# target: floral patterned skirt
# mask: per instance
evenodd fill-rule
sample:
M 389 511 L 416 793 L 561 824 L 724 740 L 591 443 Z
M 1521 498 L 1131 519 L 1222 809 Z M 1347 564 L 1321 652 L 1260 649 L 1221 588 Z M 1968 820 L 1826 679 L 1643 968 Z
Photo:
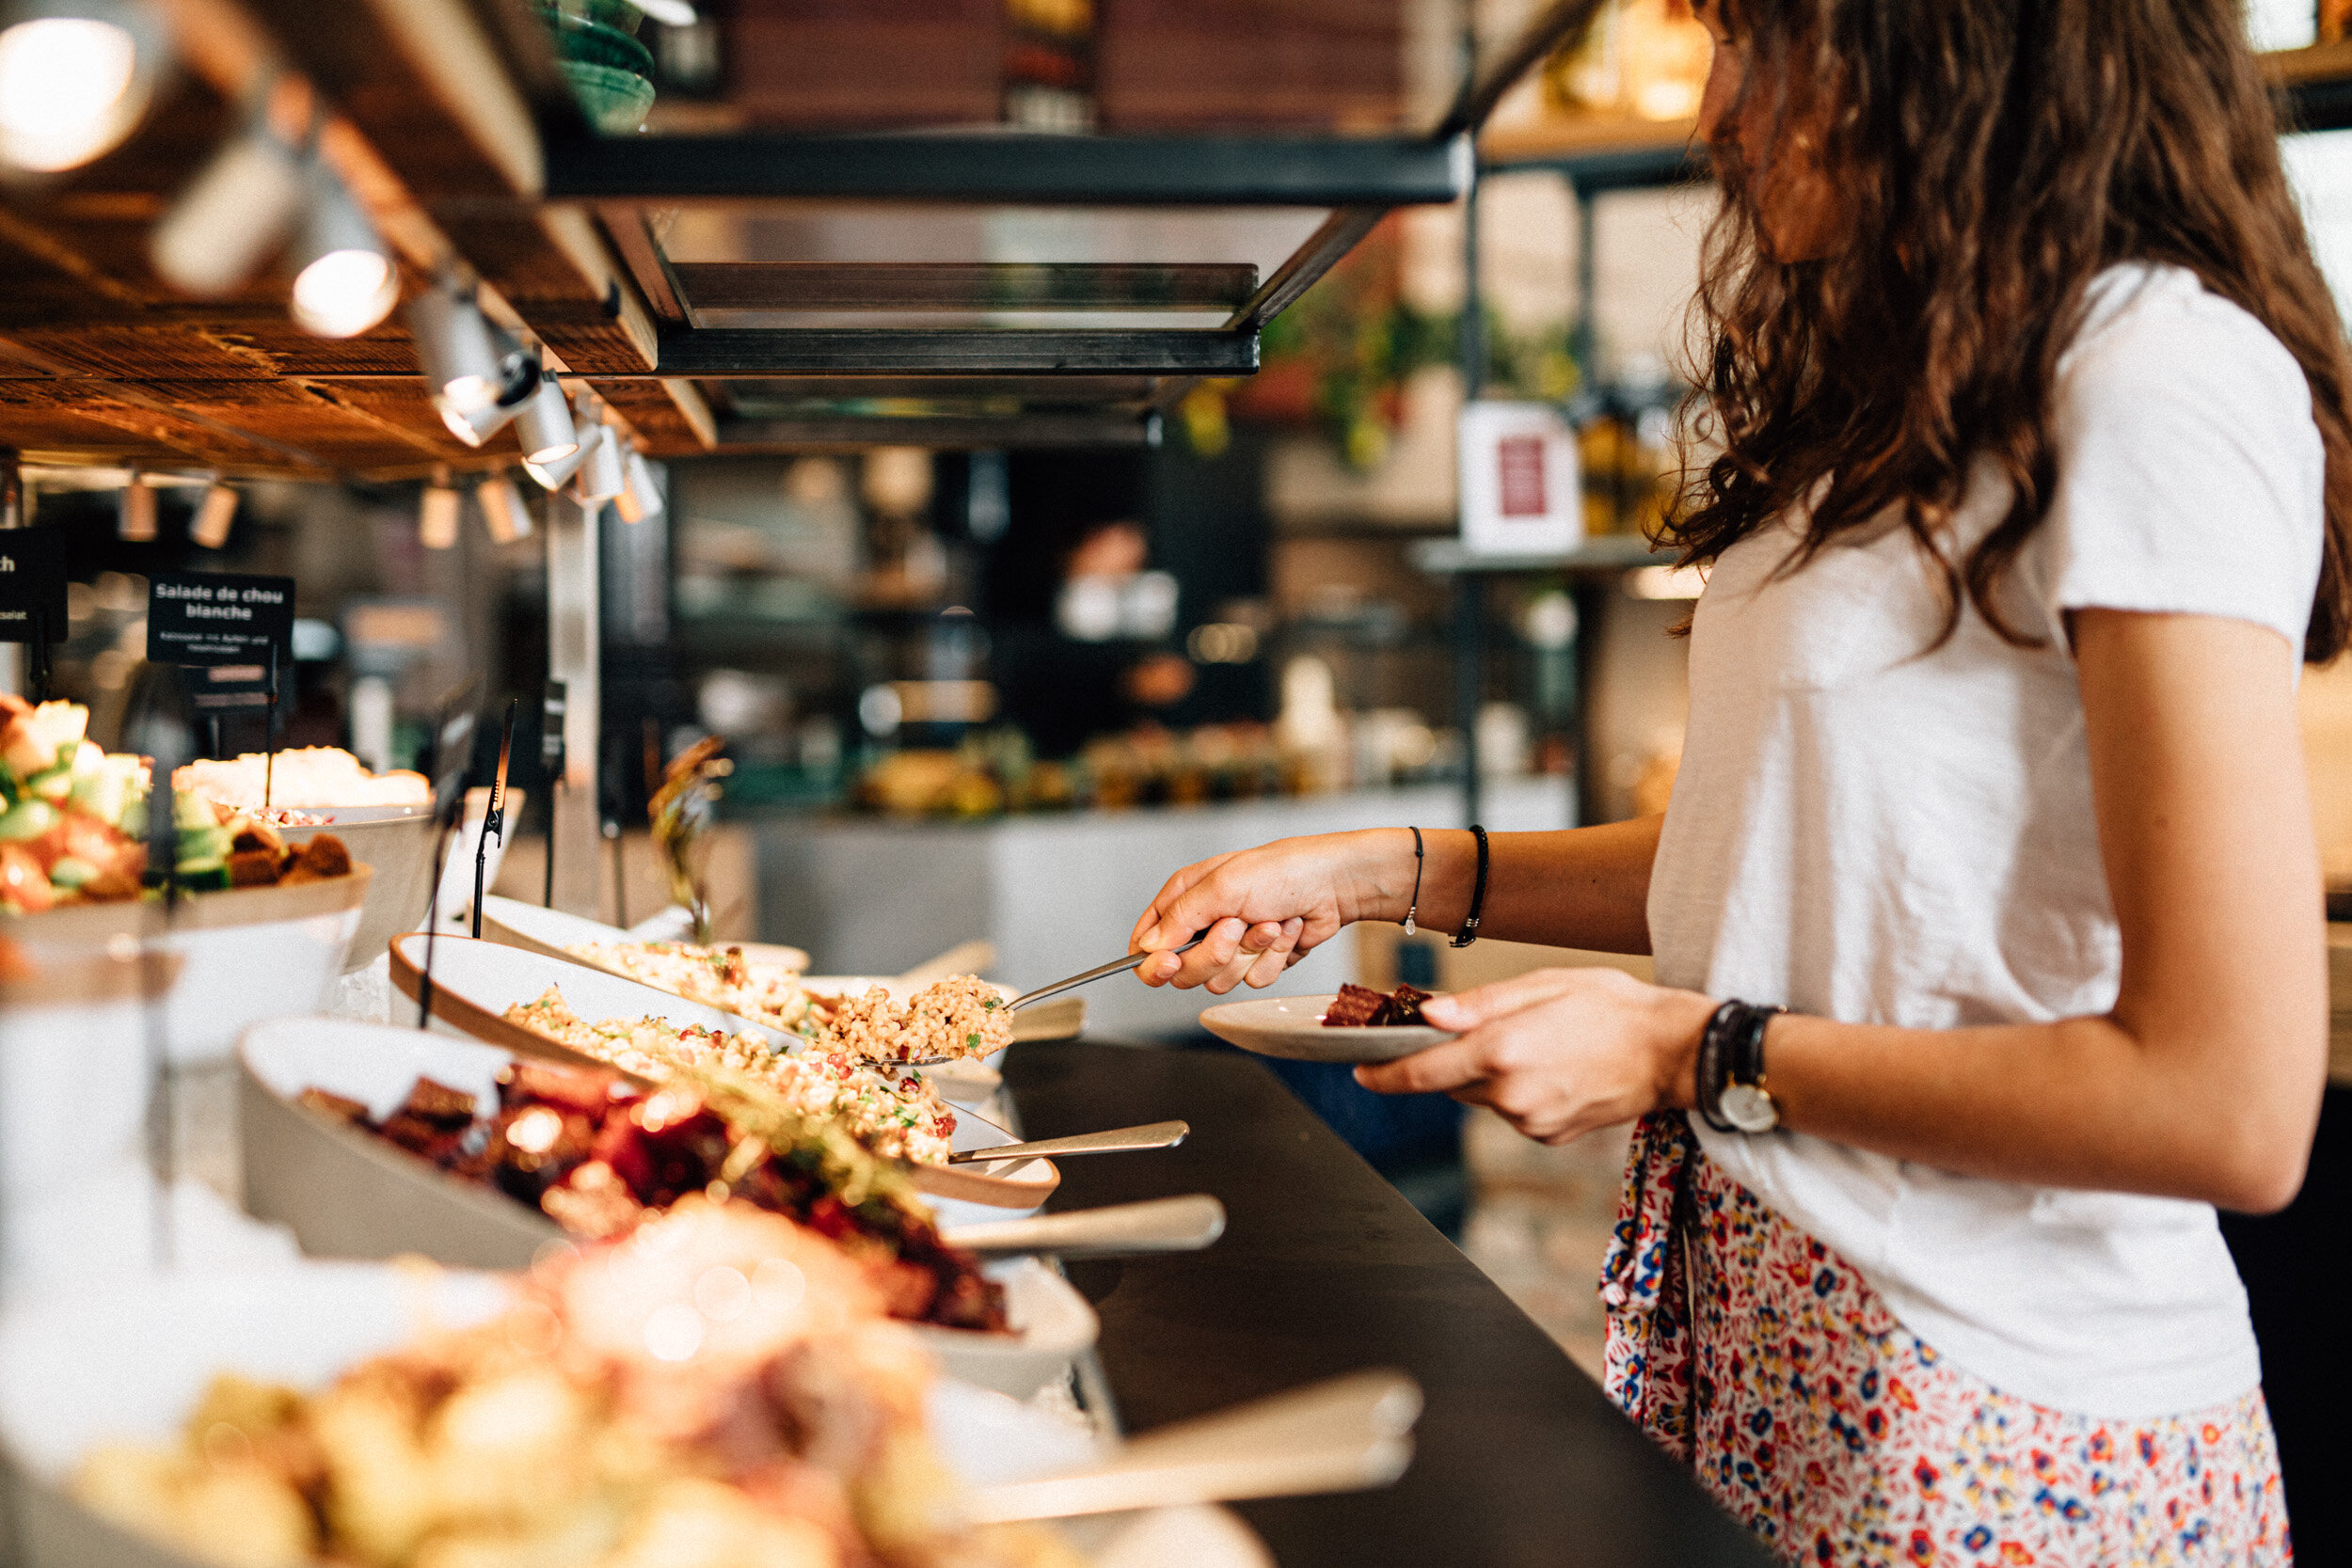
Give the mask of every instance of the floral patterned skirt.
M 1652 1114 L 1638 1128 L 1600 1294 L 1608 1311 L 1607 1393 L 1782 1559 L 1792 1563 L 2102 1568 L 2106 1565 L 2288 1565 L 2292 1553 L 2274 1439 L 2261 1391 L 2207 1410 L 2153 1419 L 2111 1420 L 2054 1411 L 1994 1390 L 1908 1333 L 1851 1266 L 1711 1165 L 1680 1114 Z

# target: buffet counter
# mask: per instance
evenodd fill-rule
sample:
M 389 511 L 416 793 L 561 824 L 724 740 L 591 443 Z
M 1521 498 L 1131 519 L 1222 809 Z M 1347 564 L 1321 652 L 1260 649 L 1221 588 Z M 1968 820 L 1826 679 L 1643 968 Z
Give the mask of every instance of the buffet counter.
M 1375 1492 L 1236 1504 L 1285 1568 L 1364 1568 L 1375 1564 L 1766 1565 L 1772 1558 L 1606 1401 L 1598 1389 L 1505 1294 L 1254 1060 L 1222 1052 L 1142 1050 L 1093 1042 L 1024 1044 L 1006 1058 L 1025 1135 L 1045 1137 L 1175 1117 L 1192 1124 L 1187 1143 L 1165 1153 L 1068 1162 L 1052 1210 L 1073 1209 L 1200 1191 L 1220 1198 L 1230 1216 L 1224 1237 L 1204 1252 L 1067 1264 L 1067 1274 L 1101 1316 L 1099 1354 L 1120 1421 L 1130 1434 L 1320 1379 L 1371 1367 L 1397 1368 L 1418 1379 L 1426 1396 L 1412 1465 L 1395 1487 Z
M 970 822 L 820 816 L 768 816 L 749 822 L 757 847 L 761 938 L 803 948 L 816 974 L 894 974 L 977 937 L 996 947 L 993 974 L 1019 986 L 1041 984 L 1092 967 L 1122 953 L 1135 921 L 1172 871 L 1203 858 L 1287 836 L 1386 826 L 1459 827 L 1460 795 L 1453 785 L 1430 786 L 1181 807 L 1010 816 Z M 1087 995 L 1089 1022 L 1099 1031 L 1147 1036 L 1191 1032 L 1204 1000 L 1200 993 L 1155 990 L 1123 981 L 1091 988 Z M 1487 782 L 1483 823 L 1497 832 L 1560 829 L 1570 824 L 1567 782 L 1553 776 Z M 1334 942 L 1293 969 L 1279 992 L 1329 992 L 1350 978 L 1350 944 Z

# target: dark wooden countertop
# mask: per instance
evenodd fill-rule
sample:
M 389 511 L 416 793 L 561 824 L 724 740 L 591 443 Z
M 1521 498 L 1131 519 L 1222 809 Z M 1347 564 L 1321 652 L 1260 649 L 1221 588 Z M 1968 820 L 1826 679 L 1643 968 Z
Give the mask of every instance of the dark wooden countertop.
M 1075 1042 L 1019 1046 L 1006 1069 L 1026 1137 L 1049 1137 L 1176 1117 L 1191 1122 L 1192 1137 L 1177 1150 L 1067 1160 L 1053 1210 L 1200 1192 L 1218 1196 L 1230 1213 L 1225 1237 L 1202 1254 L 1069 1264 L 1069 1275 L 1101 1314 L 1101 1360 L 1127 1431 L 1135 1433 L 1359 1368 L 1391 1366 L 1416 1376 L 1428 1397 L 1412 1469 L 1389 1491 L 1239 1505 L 1285 1568 L 1376 1568 L 1380 1565 L 1765 1565 L 1771 1558 L 1606 1401 L 1597 1386 L 1496 1286 L 1257 1062 L 1234 1053 Z

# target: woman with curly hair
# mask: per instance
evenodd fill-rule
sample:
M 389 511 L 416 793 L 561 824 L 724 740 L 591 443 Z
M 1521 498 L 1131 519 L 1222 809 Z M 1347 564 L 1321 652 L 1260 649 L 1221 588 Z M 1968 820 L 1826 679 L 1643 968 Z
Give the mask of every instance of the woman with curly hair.
M 2288 1528 L 2253 1333 L 2215 1210 L 2275 1211 L 2299 1185 L 2324 1085 L 2328 1007 L 2321 887 L 2295 709 L 2299 661 L 2333 658 L 2352 633 L 2352 449 L 2344 334 L 2291 200 L 2238 0 L 1700 0 L 1717 49 L 1700 125 L 1726 193 L 1703 264 L 1701 385 L 1719 453 L 1695 479 L 1666 538 L 1710 574 L 1691 625 L 1691 717 L 1682 768 L 1663 816 L 1545 835 L 1398 830 L 1284 841 L 1178 871 L 1136 926 L 1139 950 L 1209 941 L 1141 966 L 1148 984 L 1263 985 L 1353 919 L 1381 919 L 1655 958 L 1655 986 L 1608 969 L 1550 970 L 1423 1005 L 1458 1039 L 1359 1074 L 1376 1090 L 1451 1092 L 1551 1143 L 1638 1117 L 1624 1208 L 1604 1276 L 1610 1394 L 1788 1561 L 1851 1563 L 2287 1563 Z

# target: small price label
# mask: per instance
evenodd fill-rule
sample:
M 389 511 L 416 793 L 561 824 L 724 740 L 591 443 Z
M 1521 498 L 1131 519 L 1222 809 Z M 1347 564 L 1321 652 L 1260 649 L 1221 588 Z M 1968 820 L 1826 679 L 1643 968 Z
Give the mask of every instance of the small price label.
M 281 670 L 290 665 L 295 584 L 292 578 L 218 574 L 157 574 L 151 578 L 146 657 L 150 662 L 215 668 L 258 667 L 254 679 L 274 664 Z
M 46 642 L 63 641 L 69 631 L 63 546 L 56 528 L 38 527 L 0 530 L 0 641 L 31 643 L 38 636 Z

